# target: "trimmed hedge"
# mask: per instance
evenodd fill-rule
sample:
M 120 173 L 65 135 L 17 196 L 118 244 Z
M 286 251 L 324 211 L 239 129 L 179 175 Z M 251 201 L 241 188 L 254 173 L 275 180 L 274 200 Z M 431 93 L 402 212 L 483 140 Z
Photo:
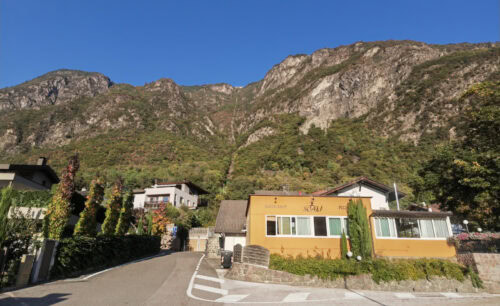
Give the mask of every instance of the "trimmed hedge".
M 286 258 L 276 254 L 272 254 L 270 260 L 270 269 L 285 271 L 293 274 L 317 276 L 322 279 L 334 279 L 350 275 L 371 274 L 373 280 L 378 283 L 382 282 L 424 279 L 429 279 L 433 276 L 445 277 L 449 279 L 455 279 L 462 281 L 467 277 L 471 277 L 474 286 L 480 287 L 480 280 L 477 280 L 478 276 L 464 266 L 446 260 L 434 259 L 406 259 L 390 260 L 382 259 L 364 260 L 360 262 L 353 260 L 330 259 L 318 258 L 288 257 Z
M 125 263 L 129 261 L 150 255 L 154 255 L 160 251 L 160 237 L 147 235 L 128 235 L 126 236 L 111 236 L 85 237 L 74 237 L 61 240 L 59 244 L 55 260 L 54 266 L 51 272 L 51 277 L 64 277 L 75 276 L 79 274 L 113 266 Z

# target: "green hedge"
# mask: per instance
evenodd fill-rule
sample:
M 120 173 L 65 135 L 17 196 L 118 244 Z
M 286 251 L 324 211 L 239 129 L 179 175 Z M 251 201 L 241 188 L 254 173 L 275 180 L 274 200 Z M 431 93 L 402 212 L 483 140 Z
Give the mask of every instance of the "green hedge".
M 286 258 L 272 253 L 270 260 L 270 269 L 279 270 L 299 275 L 308 275 L 317 276 L 322 279 L 335 279 L 343 276 L 365 274 L 371 274 L 373 280 L 378 283 L 382 282 L 407 280 L 428 279 L 433 276 L 439 276 L 462 281 L 467 277 L 471 277 L 474 286 L 478 287 L 482 286 L 479 279 L 477 282 L 478 276 L 464 266 L 446 260 L 434 259 L 402 259 L 389 261 L 385 259 L 381 259 L 365 260 L 360 262 L 353 260 L 327 259 L 321 258 L 307 258 L 299 257 L 295 258 L 289 257 Z
M 85 237 L 74 237 L 61 240 L 58 247 L 54 266 L 51 273 L 51 277 L 62 277 L 75 276 L 81 273 L 117 265 L 146 256 L 155 254 L 160 251 L 160 237 L 147 235 L 128 235 L 126 236 L 99 236 L 95 238 Z

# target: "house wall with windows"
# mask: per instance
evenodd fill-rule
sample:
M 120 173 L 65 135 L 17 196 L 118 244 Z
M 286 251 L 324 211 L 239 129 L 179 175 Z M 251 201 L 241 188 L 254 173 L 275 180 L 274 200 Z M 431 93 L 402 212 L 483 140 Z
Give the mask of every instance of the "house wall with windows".
M 173 206 L 178 207 L 184 205 L 191 209 L 195 209 L 198 204 L 198 191 L 192 187 L 192 189 L 186 184 L 159 184 L 153 186 L 150 188 L 146 188 L 142 191 L 134 193 L 134 208 L 154 209 L 158 209 L 159 205 L 163 203 L 171 203 Z
M 287 256 L 320 256 L 332 258 L 340 257 L 340 239 L 342 231 L 348 232 L 347 207 L 350 200 L 360 199 L 367 210 L 372 233 L 374 252 L 375 256 L 402 257 L 453 257 L 456 253 L 453 245 L 448 244 L 447 239 L 451 232 L 448 215 L 440 213 L 428 213 L 398 212 L 383 210 L 375 211 L 371 209 L 370 197 L 295 196 L 274 196 L 250 195 L 247 213 L 247 245 L 255 244 L 268 248 L 270 252 Z
M 251 195 L 248 208 L 247 235 L 247 245 L 253 244 L 260 245 L 268 249 L 273 253 L 295 256 L 301 255 L 306 257 L 319 255 L 326 257 L 335 258 L 340 256 L 341 231 L 346 230 L 347 206 L 349 201 L 353 197 L 329 197 L 323 196 L 319 197 L 303 196 L 269 196 Z M 370 198 L 364 197 L 361 200 L 369 213 L 371 213 Z

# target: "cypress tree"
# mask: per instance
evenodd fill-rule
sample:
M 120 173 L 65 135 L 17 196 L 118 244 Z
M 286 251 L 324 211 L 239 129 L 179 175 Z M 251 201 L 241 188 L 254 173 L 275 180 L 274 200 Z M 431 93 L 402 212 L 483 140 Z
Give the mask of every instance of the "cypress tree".
M 75 235 L 95 237 L 97 234 L 97 222 L 96 217 L 97 211 L 103 199 L 104 192 L 104 188 L 100 180 L 101 179 L 96 179 L 91 182 L 87 201 L 85 203 L 85 207 L 81 214 L 78 222 L 75 227 Z
M 143 221 L 143 217 L 141 214 L 141 216 L 138 223 L 137 228 L 137 233 L 138 235 L 142 235 L 144 234 Z
M 346 259 L 347 253 L 348 252 L 347 241 L 346 235 L 344 231 L 342 231 L 341 240 L 341 259 Z
M 348 204 L 349 232 L 352 253 L 356 256 L 360 255 L 364 258 L 370 258 L 372 252 L 371 235 L 367 217 L 366 213 L 366 209 L 363 205 L 361 200 L 357 199 L 356 204 L 354 201 L 350 200 Z
M 63 172 L 62 179 L 58 186 L 56 191 L 52 198 L 52 200 L 49 204 L 46 214 L 44 225 L 45 226 L 44 231 L 48 238 L 59 240 L 63 233 L 64 229 L 68 222 L 70 215 L 71 201 L 74 191 L 74 181 L 76 173 L 79 168 L 79 162 L 78 155 L 76 154 L 71 156 L 69 160 L 68 165 Z
M 129 190 L 123 199 L 123 202 L 118 222 L 116 229 L 116 235 L 125 235 L 128 231 L 130 225 L 131 217 L 132 219 L 133 201 L 134 197 L 132 192 L 133 191 Z
M 107 202 L 106 216 L 102 226 L 102 234 L 107 235 L 111 235 L 115 234 L 116 228 L 120 214 L 122 199 L 122 185 L 120 180 L 118 180 L 113 187 L 112 193 L 110 197 Z
M 153 217 L 151 212 L 149 212 L 147 216 L 147 220 L 148 222 L 147 227 L 147 231 L 148 235 L 152 235 L 153 229 Z
M 14 195 L 14 191 L 12 187 L 8 186 L 10 187 L 6 187 L 1 190 L 0 207 L 0 246 L 1 246 L 6 237 L 7 229 L 7 223 L 8 215 L 10 208 L 12 205 L 12 199 Z

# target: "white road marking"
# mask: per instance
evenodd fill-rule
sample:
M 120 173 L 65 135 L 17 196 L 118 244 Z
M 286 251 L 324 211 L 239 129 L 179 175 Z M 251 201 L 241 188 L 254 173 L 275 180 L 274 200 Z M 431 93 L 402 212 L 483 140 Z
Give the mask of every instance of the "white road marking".
M 221 289 L 208 286 L 196 284 L 195 283 L 193 288 L 196 289 L 206 291 L 223 295 L 227 295 L 228 294 L 228 290 Z
M 294 302 L 305 301 L 310 294 L 309 292 L 299 292 L 297 293 L 291 293 L 286 296 L 282 301 L 283 302 Z
M 344 294 L 344 298 L 347 299 L 362 299 L 365 298 L 361 295 L 363 294 L 353 292 L 345 292 Z
M 442 292 L 441 295 L 442 295 L 449 298 L 461 298 L 462 296 L 456 293 L 452 292 Z
M 222 279 L 206 276 L 201 275 L 197 275 L 196 278 L 210 281 L 215 282 L 222 283 L 220 284 L 224 283 L 224 280 Z
M 228 303 L 233 302 L 237 302 L 243 299 L 249 295 L 247 294 L 245 295 L 227 295 L 222 297 L 215 300 L 215 302 L 223 302 Z
M 416 297 L 414 295 L 410 293 L 406 293 L 402 292 L 403 293 L 394 293 L 394 294 L 397 298 L 404 299 L 412 299 Z

